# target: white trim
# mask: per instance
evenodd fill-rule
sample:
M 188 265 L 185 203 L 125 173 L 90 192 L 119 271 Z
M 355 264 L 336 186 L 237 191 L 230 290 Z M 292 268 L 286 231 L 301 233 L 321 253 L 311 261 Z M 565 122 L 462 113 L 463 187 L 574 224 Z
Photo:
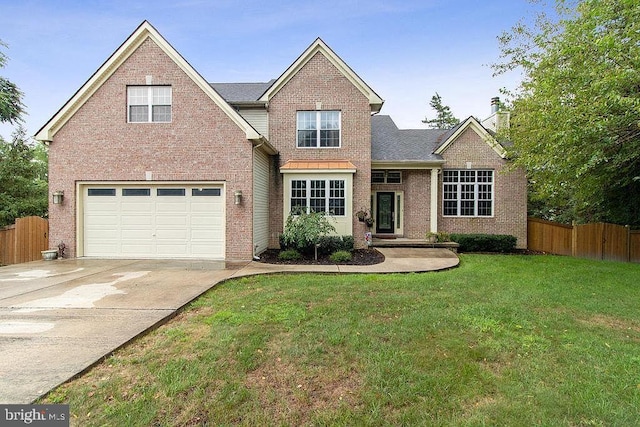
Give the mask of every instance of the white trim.
M 340 216 L 327 215 L 327 216 L 336 229 L 336 235 L 353 235 L 353 177 L 351 173 L 341 171 L 333 170 L 331 175 L 326 174 L 318 176 L 315 170 L 311 171 L 307 170 L 304 176 L 297 174 L 283 176 L 282 194 L 283 200 L 283 228 L 286 224 L 286 221 L 291 211 L 291 182 L 294 180 L 323 180 L 327 181 L 332 180 L 343 180 L 344 184 L 345 214 Z M 329 194 L 329 185 L 327 182 L 326 191 L 326 198 Z M 306 191 L 310 192 L 309 186 Z M 308 192 L 307 198 L 311 197 Z
M 377 199 L 378 193 L 394 193 L 394 212 L 395 216 L 394 221 L 394 230 L 393 235 L 404 236 L 404 228 L 405 220 L 404 213 L 405 199 L 403 190 L 393 191 L 395 190 L 380 190 L 374 190 L 371 192 L 372 198 L 371 214 L 373 218 L 377 220 Z M 376 226 L 374 221 L 373 232 L 375 233 Z M 398 226 L 398 219 L 400 219 L 400 226 Z M 398 204 L 398 198 L 400 201 Z
M 318 37 L 287 69 L 262 96 L 258 101 L 268 103 L 272 97 L 294 77 L 301 68 L 318 53 L 322 54 L 333 65 L 368 99 L 372 112 L 379 112 L 384 102 L 343 60 L 339 57 Z
M 186 73 L 189 77 L 238 127 L 244 131 L 247 139 L 252 140 L 260 139 L 261 135 L 214 90 L 207 82 L 158 32 L 148 21 L 144 21 L 134 32 L 106 61 L 89 79 L 37 133 L 34 138 L 40 141 L 52 141 L 55 135 L 65 124 L 87 101 L 146 40 L 150 39 Z
M 280 174 L 339 174 L 346 173 L 353 174 L 357 171 L 354 169 L 284 169 L 280 169 Z
M 468 117 L 463 123 L 451 136 L 434 151 L 434 154 L 442 155 L 457 139 L 464 131 L 470 128 L 476 132 L 501 158 L 505 159 L 507 155 L 506 151 L 490 133 L 473 117 Z
M 438 175 L 439 169 L 433 167 L 431 170 L 430 197 L 430 232 L 434 233 L 438 233 L 438 192 L 439 194 Z

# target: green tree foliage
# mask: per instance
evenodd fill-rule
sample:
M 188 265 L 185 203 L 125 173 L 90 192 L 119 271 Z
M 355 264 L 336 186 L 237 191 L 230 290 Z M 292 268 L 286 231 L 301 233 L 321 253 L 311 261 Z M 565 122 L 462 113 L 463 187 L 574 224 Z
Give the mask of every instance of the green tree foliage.
M 24 106 L 22 103 L 22 93 L 15 84 L 0 75 L 0 122 L 6 122 L 14 124 L 20 121 L 21 116 L 24 112 Z M 4 67 L 8 58 L 3 52 L 0 52 L 0 68 Z M 0 40 L 0 47 L 6 47 L 6 44 Z
M 449 129 L 460 123 L 460 120 L 455 117 L 451 111 L 449 106 L 443 105 L 441 96 L 436 92 L 434 96 L 431 98 L 430 105 L 432 109 L 436 112 L 436 118 L 432 119 L 425 118 L 422 122 L 427 124 L 429 128 L 442 129 Z
M 45 217 L 48 209 L 47 160 L 47 153 L 42 145 L 33 143 L 26 138 L 24 129 L 20 126 L 13 135 L 11 142 L 6 142 L 0 136 L 0 226 L 12 224 L 16 218 L 33 215 Z
M 304 210 L 298 210 L 290 214 L 287 219 L 282 237 L 283 243 L 288 247 L 294 248 L 303 252 L 314 252 L 317 260 L 317 246 L 323 237 L 335 231 L 335 227 L 330 223 L 324 212 L 310 212 L 308 213 Z
M 521 85 L 512 95 L 510 139 L 514 144 L 511 153 L 517 164 L 526 167 L 530 180 L 530 212 L 549 219 L 610 222 L 640 225 L 640 3 L 636 0 L 585 0 L 571 3 L 557 0 L 556 6 L 557 18 L 551 19 L 541 13 L 533 26 L 519 24 L 500 37 L 502 62 L 494 65 L 495 74 L 516 70 L 522 71 L 523 80 Z

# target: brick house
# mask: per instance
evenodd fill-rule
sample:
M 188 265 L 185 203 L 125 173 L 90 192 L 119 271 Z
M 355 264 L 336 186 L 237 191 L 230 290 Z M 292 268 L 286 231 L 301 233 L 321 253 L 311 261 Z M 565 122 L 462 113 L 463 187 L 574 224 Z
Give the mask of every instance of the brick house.
M 50 242 L 64 242 L 71 257 L 248 259 L 270 247 L 276 247 L 288 212 L 296 205 L 329 212 L 339 234 L 355 236 L 358 247 L 363 245 L 366 227 L 355 215 L 363 207 L 375 217 L 374 234 L 422 239 L 427 231 L 500 233 L 517 235 L 520 248 L 526 246 L 526 180 L 521 170 L 503 172 L 508 165 L 503 148 L 483 125 L 471 117 L 452 130 L 399 130 L 388 116 L 378 115 L 384 101 L 319 38 L 276 79 L 263 83 L 208 83 L 148 22 L 143 22 L 35 136 L 49 146 L 49 189 L 64 196 L 50 201 Z

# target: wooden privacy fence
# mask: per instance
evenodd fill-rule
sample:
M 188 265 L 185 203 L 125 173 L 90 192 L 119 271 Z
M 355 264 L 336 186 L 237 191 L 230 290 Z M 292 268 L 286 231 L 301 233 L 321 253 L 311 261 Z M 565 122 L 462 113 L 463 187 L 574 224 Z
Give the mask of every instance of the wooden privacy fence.
M 596 223 L 571 226 L 529 217 L 528 222 L 528 248 L 531 250 L 592 259 L 631 262 L 640 262 L 640 230 L 632 230 L 628 227 L 605 223 Z
M 0 265 L 14 264 L 32 261 L 42 259 L 41 251 L 49 249 L 48 230 L 48 220 L 35 216 L 31 216 L 23 218 L 16 219 L 15 224 L 0 229 Z

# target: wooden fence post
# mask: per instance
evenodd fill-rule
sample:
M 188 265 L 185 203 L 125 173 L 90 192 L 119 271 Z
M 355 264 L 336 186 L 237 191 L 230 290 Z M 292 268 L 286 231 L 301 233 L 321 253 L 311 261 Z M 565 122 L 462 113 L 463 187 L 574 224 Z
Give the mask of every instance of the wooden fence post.
M 572 220 L 572 242 L 571 253 L 573 257 L 577 257 L 577 229 L 576 222 Z
M 631 262 L 631 230 L 630 225 L 625 225 L 625 227 L 627 231 L 626 238 L 627 238 L 626 243 L 626 250 L 627 248 L 626 255 L 626 262 Z

